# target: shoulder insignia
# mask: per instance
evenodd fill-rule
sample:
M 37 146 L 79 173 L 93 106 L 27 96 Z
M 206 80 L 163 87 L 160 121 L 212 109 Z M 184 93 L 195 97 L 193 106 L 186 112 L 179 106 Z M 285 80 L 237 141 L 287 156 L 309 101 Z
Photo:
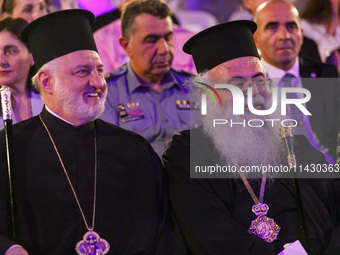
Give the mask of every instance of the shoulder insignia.
M 113 78 L 121 75 L 127 72 L 127 65 L 125 64 L 121 66 L 108 73 L 107 72 L 104 76 L 105 80 L 108 80 L 106 81 L 113 79 Z
M 113 78 L 114 76 L 115 75 L 111 72 L 107 73 L 104 75 L 105 80 L 109 80 Z

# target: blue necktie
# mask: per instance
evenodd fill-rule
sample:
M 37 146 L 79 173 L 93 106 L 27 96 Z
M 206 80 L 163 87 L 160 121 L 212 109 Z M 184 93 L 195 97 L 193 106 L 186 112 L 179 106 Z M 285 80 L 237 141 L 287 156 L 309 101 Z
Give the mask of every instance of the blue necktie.
M 328 162 L 334 162 L 325 150 L 320 144 L 318 139 L 316 135 L 312 130 L 309 119 L 309 117 L 304 115 L 299 108 L 294 105 L 287 105 L 287 117 L 296 120 L 298 124 L 297 126 L 292 128 L 293 134 L 306 136 L 311 144 L 317 149 L 323 153 L 324 153 Z M 283 77 L 279 83 L 279 87 L 302 87 L 298 85 L 299 79 L 292 74 L 286 73 Z M 286 97 L 290 99 L 299 98 L 298 93 L 288 93 Z M 305 103 L 303 106 L 307 108 Z M 337 150 L 340 151 L 340 148 Z
M 297 121 L 297 126 L 292 129 L 294 133 L 294 134 L 305 135 L 307 138 L 307 134 L 305 124 L 306 119 L 304 115 L 301 111 L 296 105 L 290 105 L 287 105 L 287 115 L 288 117 Z M 299 81 L 295 76 L 289 73 L 286 73 L 281 80 L 279 84 L 280 87 L 288 87 L 286 88 L 293 87 L 298 87 L 293 85 L 295 84 L 296 85 Z M 297 94 L 298 93 L 287 93 L 287 95 L 286 95 L 288 99 L 295 99 L 299 98 Z

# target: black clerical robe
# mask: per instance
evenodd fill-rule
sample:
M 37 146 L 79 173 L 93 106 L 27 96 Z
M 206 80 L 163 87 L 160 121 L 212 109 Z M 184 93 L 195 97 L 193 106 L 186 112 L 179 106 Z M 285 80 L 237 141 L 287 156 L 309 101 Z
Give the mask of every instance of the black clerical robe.
M 96 132 L 98 163 L 96 206 L 94 230 L 111 244 L 110 254 L 175 254 L 182 251 L 174 251 L 172 245 L 181 245 L 172 238 L 173 225 L 169 221 L 168 215 L 165 184 L 163 178 L 161 162 L 147 141 L 139 135 L 99 120 L 76 127 L 56 118 L 44 109 L 41 115 L 51 133 L 71 180 L 88 224 L 92 225 L 92 212 L 94 197 L 95 152 L 94 135 Z M 75 246 L 87 231 L 79 209 L 60 162 L 45 129 L 38 116 L 13 126 L 13 174 L 15 178 L 14 188 L 16 192 L 18 208 L 16 214 L 19 221 L 19 243 L 32 255 L 75 254 Z M 0 253 L 3 254 L 14 242 L 8 239 L 8 210 L 5 199 L 7 191 L 7 172 L 4 145 L 4 132 L 0 131 L 0 154 L 0 233 Z
M 165 166 L 169 181 L 169 195 L 171 204 L 187 244 L 191 252 L 196 255 L 254 254 L 263 255 L 276 254 L 283 250 L 283 245 L 298 240 L 303 241 L 299 230 L 300 222 L 295 199 L 293 194 L 292 179 L 275 180 L 273 184 L 265 186 L 264 203 L 269 205 L 268 217 L 273 219 L 281 228 L 277 240 L 270 244 L 258 237 L 247 233 L 251 223 L 257 217 L 251 210 L 254 202 L 240 180 L 230 179 L 196 179 L 190 178 L 190 168 L 194 165 L 215 165 L 220 162 L 211 142 L 202 131 L 202 127 L 188 131 L 184 131 L 174 136 L 163 156 Z M 307 249 L 309 255 L 332 254 L 340 254 L 339 227 L 340 216 L 339 211 L 339 186 L 337 182 L 327 179 L 300 179 L 299 183 L 306 224 L 309 245 Z M 315 163 L 324 163 L 324 157 L 309 144 L 306 137 L 295 137 L 296 141 L 295 152 L 298 164 Z M 260 192 L 260 184 L 254 190 L 257 197 Z

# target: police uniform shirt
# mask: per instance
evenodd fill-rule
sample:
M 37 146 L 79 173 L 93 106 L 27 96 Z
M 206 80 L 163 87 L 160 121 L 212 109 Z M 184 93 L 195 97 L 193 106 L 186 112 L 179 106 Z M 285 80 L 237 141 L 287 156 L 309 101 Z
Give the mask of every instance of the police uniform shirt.
M 163 90 L 160 94 L 153 90 L 148 86 L 143 84 L 133 71 L 129 63 L 116 69 L 107 76 L 108 90 L 108 96 L 105 107 L 105 111 L 100 118 L 116 125 L 140 134 L 148 140 L 158 155 L 162 155 L 167 144 L 173 134 L 183 130 L 199 126 L 201 122 L 197 94 L 190 91 L 189 87 L 184 85 L 185 80 L 189 78 L 189 74 L 171 69 L 167 75 L 165 75 L 161 83 Z

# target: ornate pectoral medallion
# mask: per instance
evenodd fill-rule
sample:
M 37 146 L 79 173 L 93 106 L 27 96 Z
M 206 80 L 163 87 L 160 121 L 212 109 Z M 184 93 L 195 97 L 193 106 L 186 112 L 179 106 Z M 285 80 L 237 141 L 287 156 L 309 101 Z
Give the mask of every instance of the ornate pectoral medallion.
M 277 239 L 277 236 L 280 230 L 280 227 L 275 223 L 273 219 L 267 217 L 266 215 L 269 209 L 269 205 L 262 203 L 263 204 L 259 203 L 260 204 L 255 205 L 252 207 L 252 211 L 254 212 L 257 217 L 254 221 L 252 221 L 251 225 L 248 231 L 249 233 L 254 234 L 265 240 L 265 241 L 270 243 Z
M 76 250 L 77 254 L 82 255 L 104 255 L 108 253 L 110 249 L 110 245 L 109 244 L 105 239 L 101 239 L 98 233 L 94 232 L 95 231 L 90 230 L 83 236 L 83 240 L 78 242 L 76 246 Z

